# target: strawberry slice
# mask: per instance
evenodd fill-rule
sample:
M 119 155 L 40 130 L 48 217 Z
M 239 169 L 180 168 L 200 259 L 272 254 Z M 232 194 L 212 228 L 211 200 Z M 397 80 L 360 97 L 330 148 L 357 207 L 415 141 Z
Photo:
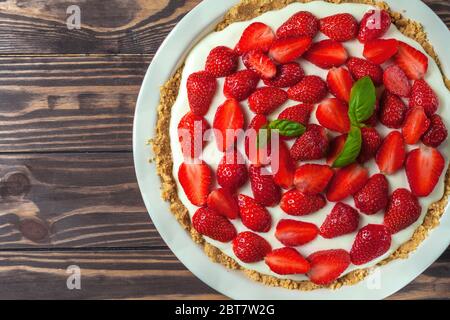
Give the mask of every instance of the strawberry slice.
M 320 124 L 327 129 L 341 133 L 348 133 L 350 130 L 350 121 L 348 113 L 348 108 L 347 104 L 338 99 L 334 98 L 330 98 L 322 101 L 322 103 L 318 107 L 316 113 L 316 117 Z
M 327 93 L 327 87 L 326 82 L 317 76 L 311 75 L 309 76 L 305 76 L 299 83 L 294 86 L 289 88 L 287 92 L 290 99 L 300 102 L 310 104 L 314 104 L 318 103 L 326 97 Z
M 361 212 L 368 215 L 372 215 L 386 208 L 388 202 L 389 184 L 386 177 L 382 174 L 376 174 L 371 177 L 363 188 L 358 192 L 354 195 L 354 199 L 355 205 Z
M 220 188 L 211 192 L 207 200 L 207 206 L 219 214 L 230 219 L 236 219 L 239 214 L 239 208 L 236 197 L 226 190 L 227 189 Z
M 218 165 L 216 173 L 217 179 L 217 183 L 225 189 L 231 192 L 235 192 L 235 191 L 246 183 L 248 179 L 248 171 L 243 156 L 237 151 L 231 150 L 225 154 Z
M 422 136 L 428 129 L 431 123 L 422 107 L 414 107 L 409 110 L 405 121 L 402 130 L 403 137 L 406 144 L 415 144 L 419 141 Z
M 439 100 L 436 94 L 430 86 L 425 80 L 418 80 L 414 82 L 412 87 L 410 100 L 409 101 L 409 106 L 412 107 L 419 106 L 423 107 L 427 115 L 430 116 L 434 114 L 437 110 L 439 106 Z
M 294 184 L 299 191 L 303 193 L 308 195 L 312 195 L 317 194 L 323 192 L 328 185 L 334 174 L 334 171 L 330 167 L 326 165 L 312 164 L 306 164 L 299 167 L 295 172 Z
M 383 70 L 380 66 L 369 61 L 361 58 L 352 57 L 348 59 L 346 64 L 354 79 L 358 80 L 364 77 L 369 76 L 372 80 L 376 87 L 377 86 L 381 85 L 383 80 Z
M 350 73 L 347 69 L 343 67 L 333 68 L 328 72 L 327 79 L 327 83 L 329 90 L 335 97 L 349 103 L 351 90 L 353 86 L 354 82 L 352 77 Z
M 393 94 L 386 90 L 383 94 L 381 100 L 381 110 L 379 114 L 379 119 L 381 123 L 390 128 L 401 128 L 404 122 L 407 112 L 408 108 L 399 96 Z
M 238 197 L 238 201 L 240 216 L 243 224 L 248 228 L 253 231 L 258 232 L 267 232 L 270 230 L 272 223 L 272 218 L 269 212 L 254 199 L 241 193 Z
M 243 56 L 242 60 L 245 66 L 249 69 L 255 72 L 263 79 L 270 79 L 275 76 L 277 72 L 277 68 L 273 61 L 265 54 L 260 51 L 250 51 Z
M 319 251 L 310 255 L 307 259 L 310 263 L 311 267 L 307 275 L 312 282 L 318 285 L 328 285 L 338 279 L 343 272 L 347 269 L 351 262 L 349 253 L 342 249 L 333 249 L 329 250 Z
M 382 143 L 383 139 L 375 128 L 367 127 L 362 127 L 361 130 L 362 141 L 360 155 L 358 156 L 358 160 L 360 163 L 364 163 L 376 156 L 378 150 Z
M 212 183 L 212 172 L 210 168 L 203 160 L 200 164 L 192 163 L 183 163 L 180 167 L 178 173 L 178 179 L 187 197 L 191 203 L 197 206 L 204 206 L 207 202 L 207 198 L 209 194 Z
M 263 206 L 270 207 L 277 205 L 280 201 L 281 197 L 281 191 L 280 187 L 276 184 L 272 175 L 268 172 L 266 168 L 250 165 L 249 172 L 251 187 L 254 197 L 257 202 Z
M 288 120 L 300 123 L 306 126 L 309 124 L 311 114 L 314 108 L 314 105 L 308 104 L 300 104 L 293 106 L 285 109 L 279 114 L 278 119 L 283 120 Z
M 383 225 L 373 224 L 369 224 L 359 230 L 356 236 L 350 252 L 351 262 L 356 265 L 362 265 L 371 261 L 385 254 L 390 249 L 392 238 L 389 229 Z
M 212 49 L 207 58 L 205 65 L 205 70 L 215 77 L 224 77 L 233 74 L 238 69 L 239 63 L 239 57 L 234 50 L 224 46 L 219 46 L 213 49 Z
M 247 134 L 245 137 L 245 150 L 247 157 L 251 163 L 255 166 L 261 166 L 266 165 L 270 163 L 270 155 L 271 151 L 270 142 L 265 145 L 260 143 L 258 145 L 258 137 L 260 130 L 264 128 L 268 123 L 267 118 L 263 115 L 256 115 L 251 121 L 247 129 Z
M 308 126 L 308 127 L 306 132 L 301 136 L 297 139 L 291 148 L 291 155 L 293 159 L 297 161 L 316 160 L 320 159 L 325 157 L 328 150 L 329 144 L 327 133 L 325 128 L 319 125 L 312 124 Z
M 252 263 L 262 261 L 267 254 L 272 250 L 270 245 L 265 239 L 258 235 L 252 232 L 247 231 L 245 232 L 239 233 L 233 241 L 233 251 L 237 258 L 246 263 Z
M 394 191 L 389 201 L 384 217 L 384 224 L 389 230 L 393 234 L 394 234 L 408 227 L 418 220 L 422 211 L 420 204 L 416 196 L 412 194 L 409 190 L 402 188 Z
M 380 148 L 377 153 L 376 158 L 376 162 L 381 172 L 388 175 L 391 175 L 401 169 L 404 163 L 406 157 L 406 153 L 405 146 L 402 134 L 397 131 L 392 131 L 384 140 Z
M 276 228 L 275 236 L 280 242 L 286 246 L 293 247 L 303 245 L 310 242 L 316 238 L 318 234 L 318 227 L 314 224 L 295 220 L 285 219 L 281 219 Z
M 197 116 L 191 112 L 188 112 L 180 121 L 177 128 L 178 132 L 179 142 L 180 142 L 183 154 L 186 157 L 197 158 L 201 156 L 202 150 L 206 143 L 203 138 L 206 132 L 210 127 L 207 121 L 201 116 Z
M 348 58 L 348 54 L 345 48 L 340 42 L 328 39 L 313 44 L 303 57 L 312 63 L 317 66 L 324 69 L 329 69 L 333 67 L 337 67 L 342 65 L 346 62 Z
M 190 75 L 187 80 L 187 90 L 189 105 L 192 112 L 193 113 L 199 116 L 203 116 L 207 113 L 209 109 L 215 94 L 217 87 L 217 80 L 211 75 L 205 71 L 200 71 L 202 72 L 197 72 Z
M 275 39 L 275 35 L 273 31 L 270 27 L 263 23 L 259 22 L 255 22 L 248 26 L 244 31 L 235 49 L 236 52 L 241 55 L 250 51 L 255 50 L 260 50 L 264 52 L 267 52 Z
M 448 131 L 442 119 L 439 115 L 435 114 L 430 117 L 431 124 L 429 128 L 422 138 L 423 143 L 428 146 L 436 148 L 440 146 L 447 138 L 448 134 Z
M 336 202 L 343 200 L 349 196 L 354 194 L 360 190 L 366 183 L 369 177 L 368 174 L 368 170 L 361 166 L 357 164 L 353 164 L 338 170 L 329 185 L 327 193 L 327 198 L 329 201 Z
M 441 176 L 445 166 L 445 160 L 439 151 L 436 149 L 423 146 L 410 152 L 407 157 L 406 164 L 406 174 L 413 194 L 419 197 L 426 197 L 434 190 Z
M 320 232 L 321 236 L 327 239 L 330 239 L 354 232 L 358 229 L 359 221 L 359 214 L 357 210 L 348 205 L 341 202 L 338 202 L 333 208 L 330 214 L 326 218 L 320 228 Z
M 388 12 L 384 10 L 369 10 L 363 17 L 360 23 L 360 27 L 358 35 L 358 40 L 362 43 L 382 37 L 388 30 L 391 24 L 391 20 L 390 16 Z
M 234 99 L 228 99 L 222 105 L 218 107 L 216 112 L 213 124 L 214 131 L 218 148 L 220 150 L 223 152 L 230 149 L 235 143 L 237 139 L 236 130 L 243 129 L 244 125 L 244 115 L 242 111 L 238 101 Z
M 331 39 L 342 42 L 348 41 L 356 38 L 358 31 L 359 26 L 357 21 L 352 15 L 347 13 L 337 14 L 320 19 L 320 31 Z
M 248 101 L 250 109 L 255 113 L 260 114 L 266 115 L 271 113 L 274 111 L 288 100 L 288 94 L 283 90 L 279 88 L 271 87 L 265 87 L 257 89 L 250 97 Z
M 398 44 L 397 40 L 393 39 L 377 39 L 366 42 L 364 46 L 363 56 L 368 60 L 376 64 L 380 65 L 384 63 L 394 56 L 398 51 Z
M 399 45 L 397 54 L 395 57 L 395 61 L 398 66 L 403 69 L 409 79 L 416 80 L 422 79 L 425 75 L 428 69 L 428 60 L 427 56 L 420 51 L 407 44 L 403 42 L 399 41 L 398 44 Z
M 216 213 L 215 211 L 209 208 L 199 208 L 193 216 L 192 219 L 192 223 L 195 230 L 201 234 L 209 237 L 217 241 L 224 242 L 224 243 L 232 241 L 236 236 L 237 232 L 233 224 L 225 217 Z
M 239 101 L 247 99 L 253 92 L 255 90 L 260 79 L 258 75 L 254 72 L 250 70 L 241 70 L 227 77 L 226 77 L 223 90 L 224 95 L 229 99 L 233 98 Z
M 396 65 L 391 65 L 384 70 L 383 77 L 383 82 L 387 90 L 391 91 L 390 92 L 402 97 L 409 97 L 411 92 L 411 85 L 406 75 L 401 68 Z
M 319 30 L 319 21 L 314 15 L 309 12 L 304 11 L 300 11 L 295 14 L 289 18 L 286 22 L 282 24 L 276 32 L 276 36 L 279 38 L 288 38 L 305 36 L 311 38 L 315 36 Z
M 294 161 L 291 157 L 289 149 L 285 142 L 280 140 L 279 143 L 279 153 L 277 157 L 272 154 L 271 161 L 271 170 L 274 175 L 274 182 L 282 188 L 285 189 L 290 189 L 294 182 L 294 178 L 296 166 Z
M 276 273 L 281 275 L 298 274 L 304 274 L 308 272 L 310 268 L 309 262 L 296 250 L 292 248 L 285 247 L 285 248 L 278 249 L 274 250 L 265 257 L 265 261 L 271 270 Z
M 332 166 L 335 161 L 341 153 L 343 150 L 346 142 L 347 136 L 348 135 L 344 134 L 336 137 L 330 142 L 330 146 L 327 158 L 327 164 L 331 166 Z
M 292 62 L 302 56 L 310 47 L 312 42 L 311 38 L 307 37 L 301 37 L 297 38 L 293 38 L 281 39 L 275 41 L 271 47 L 269 51 L 269 56 L 277 62 L 283 64 L 287 63 Z
M 318 211 L 326 205 L 326 201 L 322 194 L 311 195 L 307 195 L 302 193 L 296 189 L 292 189 L 284 194 L 282 197 L 280 204 L 281 209 L 288 214 L 294 216 L 301 216 L 310 214 Z
M 271 79 L 264 79 L 264 83 L 268 86 L 278 87 L 281 88 L 290 87 L 296 84 L 302 80 L 305 75 L 304 71 L 300 65 L 295 62 L 291 62 L 291 63 L 279 65 L 277 68 L 277 72 L 275 76 Z

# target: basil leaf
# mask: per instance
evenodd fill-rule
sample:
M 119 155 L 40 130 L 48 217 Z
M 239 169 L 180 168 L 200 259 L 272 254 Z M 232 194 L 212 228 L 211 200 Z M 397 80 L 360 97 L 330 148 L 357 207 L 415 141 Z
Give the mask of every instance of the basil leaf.
M 306 130 L 305 126 L 304 126 L 300 123 L 288 120 L 284 120 L 278 119 L 280 120 L 275 120 L 269 123 L 269 128 L 272 130 L 277 130 L 279 134 L 279 135 L 287 137 L 298 137 L 302 135 Z
M 373 115 L 375 107 L 376 99 L 376 92 L 375 87 L 370 77 L 366 76 L 357 81 L 352 88 L 351 93 L 349 105 L 349 116 L 351 121 L 353 125 L 358 126 L 363 122 L 369 119 Z
M 344 167 L 355 162 L 360 153 L 362 144 L 362 140 L 361 129 L 358 127 L 353 126 L 348 134 L 343 150 L 334 162 L 333 167 L 339 168 Z

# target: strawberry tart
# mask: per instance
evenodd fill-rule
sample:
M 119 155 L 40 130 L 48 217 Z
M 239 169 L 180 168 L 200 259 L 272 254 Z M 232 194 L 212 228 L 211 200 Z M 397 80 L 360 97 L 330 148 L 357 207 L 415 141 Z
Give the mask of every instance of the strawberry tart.
M 309 291 L 321 287 L 335 288 L 356 283 L 369 274 L 371 269 L 399 258 L 405 258 L 419 246 L 444 213 L 450 188 L 447 172 L 450 152 L 447 136 L 449 121 L 450 83 L 441 72 L 439 61 L 420 24 L 391 11 L 386 4 L 369 1 L 284 1 L 247 0 L 230 10 L 214 32 L 200 40 L 189 53 L 183 65 L 162 88 L 156 137 L 153 141 L 158 171 L 162 181 L 162 197 L 169 202 L 176 218 L 213 260 L 233 269 L 240 269 L 253 279 L 269 285 Z

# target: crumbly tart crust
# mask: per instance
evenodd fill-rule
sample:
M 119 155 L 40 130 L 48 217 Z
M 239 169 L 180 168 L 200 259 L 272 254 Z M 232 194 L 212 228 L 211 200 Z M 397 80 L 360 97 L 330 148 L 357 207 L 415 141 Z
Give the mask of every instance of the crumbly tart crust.
M 185 230 L 190 233 L 191 238 L 197 243 L 203 247 L 206 254 L 213 262 L 220 263 L 230 269 L 243 271 L 249 278 L 267 285 L 297 290 L 308 291 L 324 287 L 315 284 L 310 281 L 296 281 L 288 279 L 281 279 L 244 268 L 232 258 L 224 254 L 221 250 L 206 242 L 202 236 L 192 227 L 188 211 L 178 197 L 176 182 L 172 171 L 173 163 L 169 132 L 171 111 L 178 95 L 183 67 L 177 70 L 173 76 L 161 89 L 156 132 L 156 137 L 151 141 L 155 155 L 157 172 L 161 179 L 162 198 L 170 203 L 170 208 L 175 217 Z M 354 270 L 325 287 L 331 289 L 336 289 L 346 285 L 352 285 L 358 283 L 371 273 L 373 269 L 397 259 L 406 259 L 420 244 L 427 236 L 430 231 L 439 225 L 439 221 L 445 210 L 450 193 L 450 167 L 445 176 L 445 190 L 442 199 L 430 206 L 422 224 L 415 231 L 411 239 L 403 244 L 390 256 L 371 268 Z M 216 26 L 216 31 L 222 30 L 234 22 L 250 20 L 268 11 L 281 9 L 294 2 L 308 2 L 312 0 L 242 0 L 241 3 L 230 9 L 222 21 Z M 325 0 L 326 2 L 339 3 L 361 3 L 375 5 L 389 12 L 393 22 L 402 33 L 418 42 L 431 57 L 441 66 L 439 59 L 428 39 L 423 27 L 420 23 L 405 18 L 399 13 L 391 11 L 388 5 L 384 2 L 379 2 L 372 0 Z M 443 76 L 446 86 L 450 91 L 450 80 Z

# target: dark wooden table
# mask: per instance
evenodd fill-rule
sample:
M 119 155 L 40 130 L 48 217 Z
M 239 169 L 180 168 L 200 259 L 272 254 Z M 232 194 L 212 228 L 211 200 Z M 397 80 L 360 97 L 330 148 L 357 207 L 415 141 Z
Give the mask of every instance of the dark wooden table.
M 201 282 L 182 265 L 165 245 L 152 223 L 142 202 L 134 173 L 132 155 L 132 122 L 136 99 L 145 72 L 161 42 L 180 19 L 197 4 L 200 0 L 104 0 L 80 1 L 82 29 L 67 30 L 67 6 L 78 2 L 65 0 L 1 0 L 0 5 L 0 287 L 0 298 L 19 298 L 68 299 L 77 298 L 220 299 L 225 298 Z M 450 249 L 425 272 L 392 299 L 420 298 L 450 298 Z M 69 290 L 66 284 L 67 276 L 66 270 L 71 264 L 81 267 L 81 290 Z M 450 26 L 450 4 L 447 0 L 426 1 L 445 22 Z

